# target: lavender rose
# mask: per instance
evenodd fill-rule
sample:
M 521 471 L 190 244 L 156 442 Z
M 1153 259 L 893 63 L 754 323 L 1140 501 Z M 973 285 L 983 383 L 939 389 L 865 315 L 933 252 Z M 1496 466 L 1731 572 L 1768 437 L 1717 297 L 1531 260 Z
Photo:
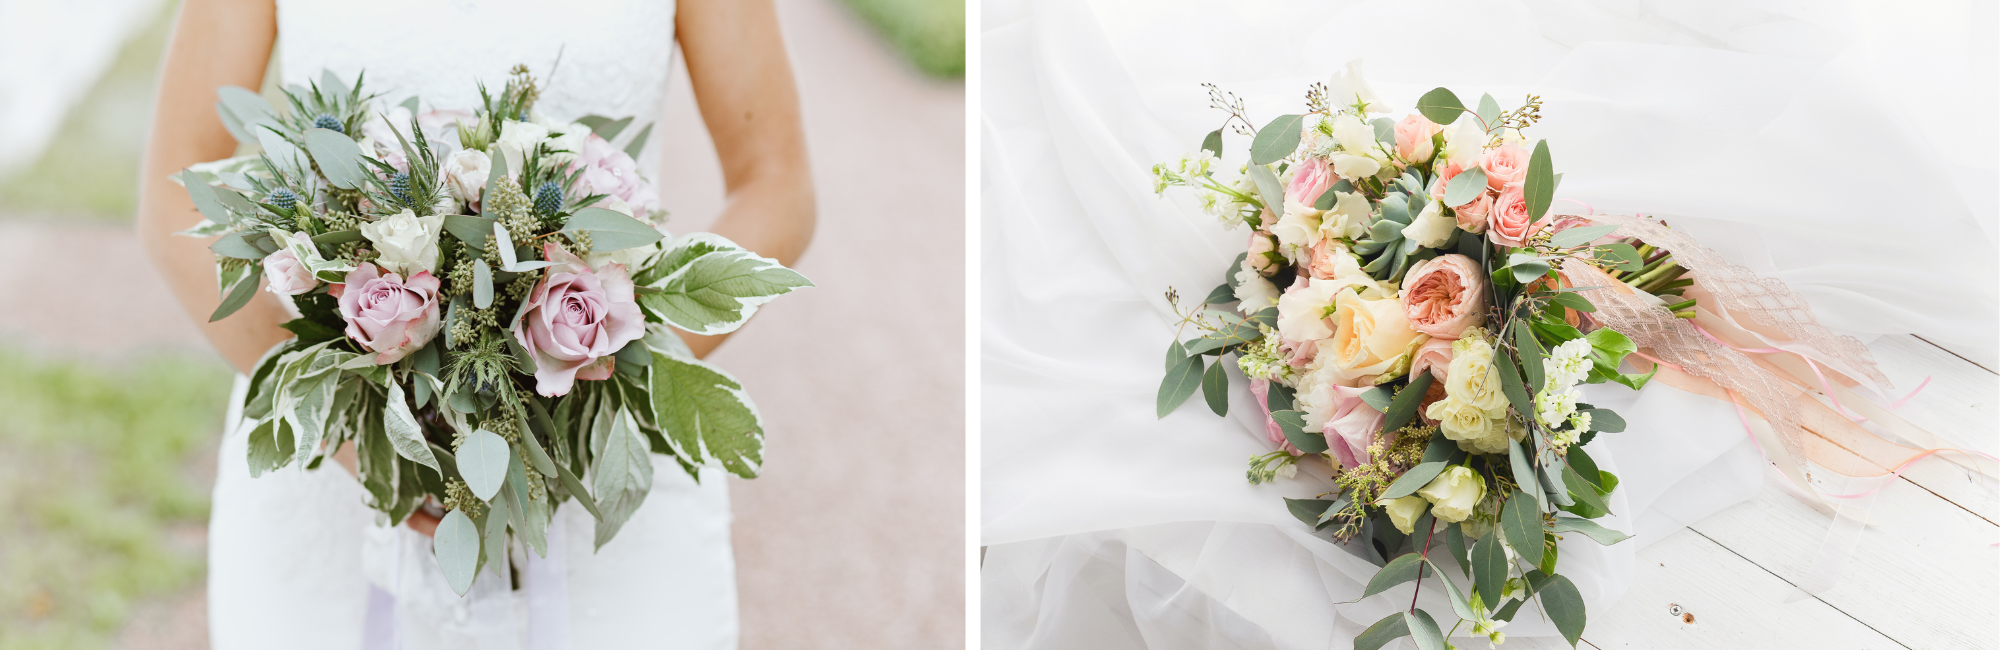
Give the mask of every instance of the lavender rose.
M 551 398 L 569 393 L 577 379 L 602 380 L 611 377 L 614 361 L 611 355 L 644 335 L 643 315 L 636 303 L 634 285 L 624 264 L 609 264 L 593 271 L 584 261 L 556 244 L 544 245 L 545 259 L 555 263 L 530 293 L 522 322 L 514 326 L 514 334 L 536 362 L 537 393 Z
M 378 353 L 377 365 L 393 363 L 427 344 L 441 328 L 438 299 L 441 282 L 428 272 L 420 272 L 406 279 L 396 273 L 384 273 L 372 263 L 362 263 L 346 275 L 344 284 L 334 285 L 329 292 L 338 298 L 340 312 L 347 325 L 346 334 L 368 350 Z
M 604 194 L 620 199 L 636 210 L 646 212 L 657 209 L 659 201 L 656 189 L 638 174 L 636 164 L 630 156 L 594 134 L 584 139 L 579 159 L 583 172 L 581 178 L 589 193 Z

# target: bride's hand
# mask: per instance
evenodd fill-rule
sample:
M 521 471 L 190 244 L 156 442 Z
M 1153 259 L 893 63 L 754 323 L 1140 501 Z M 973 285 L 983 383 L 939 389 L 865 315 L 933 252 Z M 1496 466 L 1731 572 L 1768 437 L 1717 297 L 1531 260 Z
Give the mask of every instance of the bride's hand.
M 433 514 L 423 507 L 419 507 L 403 522 L 411 529 L 427 537 L 434 537 L 435 529 L 441 520 L 438 515 Z M 346 442 L 333 454 L 333 460 L 358 480 L 358 461 L 354 445 L 350 442 Z

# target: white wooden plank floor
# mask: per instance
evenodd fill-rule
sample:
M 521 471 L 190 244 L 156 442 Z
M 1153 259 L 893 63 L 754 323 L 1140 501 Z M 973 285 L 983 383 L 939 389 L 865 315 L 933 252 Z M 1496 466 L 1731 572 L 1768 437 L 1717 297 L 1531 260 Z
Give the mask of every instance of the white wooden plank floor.
M 1639 552 L 1631 589 L 1609 612 L 1591 612 L 1583 638 L 1585 648 L 2000 649 L 2000 546 L 2000 501 L 1993 483 L 1947 461 L 1934 458 L 1922 461 L 1875 497 L 1869 523 L 1835 588 L 1790 605 L 1783 602 L 1815 558 L 1831 520 L 1769 482 L 1756 498 L 1703 520 Z M 1890 336 L 1870 344 L 1881 367 L 1900 390 L 1914 389 L 1926 375 L 1933 381 L 1902 414 L 1957 445 L 1994 454 L 2000 447 L 1995 424 L 2000 377 L 1992 370 L 1914 336 Z M 1524 650 L 1568 647 L 1558 639 L 1515 639 L 1504 647 Z M 1670 613 L 1676 605 L 1693 620 Z

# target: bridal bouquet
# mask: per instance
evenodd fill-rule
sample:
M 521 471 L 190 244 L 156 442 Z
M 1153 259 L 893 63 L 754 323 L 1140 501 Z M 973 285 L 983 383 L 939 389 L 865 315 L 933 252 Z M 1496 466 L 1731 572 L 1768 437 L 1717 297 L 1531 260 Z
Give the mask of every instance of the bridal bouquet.
M 1471 110 L 1444 87 L 1424 95 L 1416 113 L 1397 119 L 1371 116 L 1388 111 L 1353 69 L 1308 93 L 1306 110 L 1253 129 L 1236 97 L 1209 86 L 1213 104 L 1230 115 L 1193 156 L 1154 168 L 1157 192 L 1179 185 L 1196 189 L 1204 208 L 1230 226 L 1249 225 L 1247 247 L 1202 304 L 1236 309 L 1184 309 L 1176 292 L 1166 294 L 1182 325 L 1203 335 L 1171 343 L 1157 405 L 1161 418 L 1200 391 L 1218 416 L 1229 410 L 1227 356 L 1248 377 L 1275 452 L 1250 459 L 1250 483 L 1293 477 L 1307 454 L 1330 461 L 1335 490 L 1317 499 L 1287 499 L 1292 514 L 1340 542 L 1359 540 L 1379 569 L 1363 597 L 1443 571 L 1433 553 L 1450 554 L 1469 588 L 1441 579 L 1456 618 L 1497 644 L 1503 627 L 1533 598 L 1573 646 L 1584 628 L 1584 605 L 1576 586 L 1557 572 L 1558 539 L 1573 532 L 1610 545 L 1628 537 L 1598 524 L 1619 477 L 1599 469 L 1583 448 L 1596 435 L 1624 430 L 1617 414 L 1579 401 L 1579 385 L 1612 382 L 1639 389 L 1654 375 L 1625 373 L 1622 362 L 1637 349 L 1630 337 L 1596 317 L 1591 293 L 1646 295 L 1656 310 L 1691 318 L 1695 302 L 1678 296 L 1691 282 L 1671 255 L 1619 232 L 1619 226 L 1548 215 L 1560 176 L 1553 171 L 1548 143 L 1523 136 L 1539 117 L 1538 97 L 1505 111 L 1488 95 Z M 1408 634 L 1424 649 L 1442 649 L 1449 634 L 1412 600 L 1412 607 L 1376 622 L 1354 644 L 1367 650 Z M 1224 130 L 1251 137 L 1248 160 L 1234 180 L 1218 178 Z
M 672 329 L 703 335 L 730 333 L 769 300 L 812 284 L 799 274 L 715 235 L 666 236 L 655 190 L 633 163 L 651 126 L 620 148 L 611 144 L 633 120 L 591 116 L 564 122 L 533 110 L 541 88 L 518 66 L 504 88 L 474 110 L 420 110 L 416 97 L 391 107 L 329 73 L 311 87 L 289 87 L 279 109 L 243 88 L 222 88 L 217 110 L 232 135 L 262 152 L 195 166 L 177 176 L 207 222 L 180 234 L 213 238 L 223 302 L 210 320 L 228 317 L 264 287 L 290 299 L 300 316 L 283 325 L 297 337 L 268 351 L 255 369 L 243 411 L 250 424 L 248 462 L 253 476 L 295 464 L 314 469 L 351 442 L 371 505 L 392 526 L 433 500 L 447 509 L 435 532 L 437 558 L 451 586 L 463 595 L 484 562 L 503 555 L 510 538 L 545 556 L 546 529 L 559 504 L 574 498 L 597 519 L 596 544 L 602 547 L 638 508 L 653 485 L 651 453 L 670 455 L 691 475 L 711 463 L 749 479 L 760 467 L 763 430 L 753 403 L 730 374 L 694 358 Z

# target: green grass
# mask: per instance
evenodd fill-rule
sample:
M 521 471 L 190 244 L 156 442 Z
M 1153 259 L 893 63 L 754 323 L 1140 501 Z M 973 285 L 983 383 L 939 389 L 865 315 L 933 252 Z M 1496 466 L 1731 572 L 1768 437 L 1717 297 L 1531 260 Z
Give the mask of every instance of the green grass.
M 961 0 L 844 0 L 849 7 L 871 24 L 919 70 L 934 76 L 952 78 L 962 77 L 965 69 L 965 3 Z
M 47 358 L 0 349 L 0 523 L 0 649 L 109 647 L 138 599 L 171 593 L 196 584 L 203 574 L 204 560 L 199 542 L 174 540 L 176 531 L 199 540 L 208 515 L 208 492 L 195 470 L 219 436 L 231 378 L 218 362 L 162 357 L 117 370 L 77 360 Z

